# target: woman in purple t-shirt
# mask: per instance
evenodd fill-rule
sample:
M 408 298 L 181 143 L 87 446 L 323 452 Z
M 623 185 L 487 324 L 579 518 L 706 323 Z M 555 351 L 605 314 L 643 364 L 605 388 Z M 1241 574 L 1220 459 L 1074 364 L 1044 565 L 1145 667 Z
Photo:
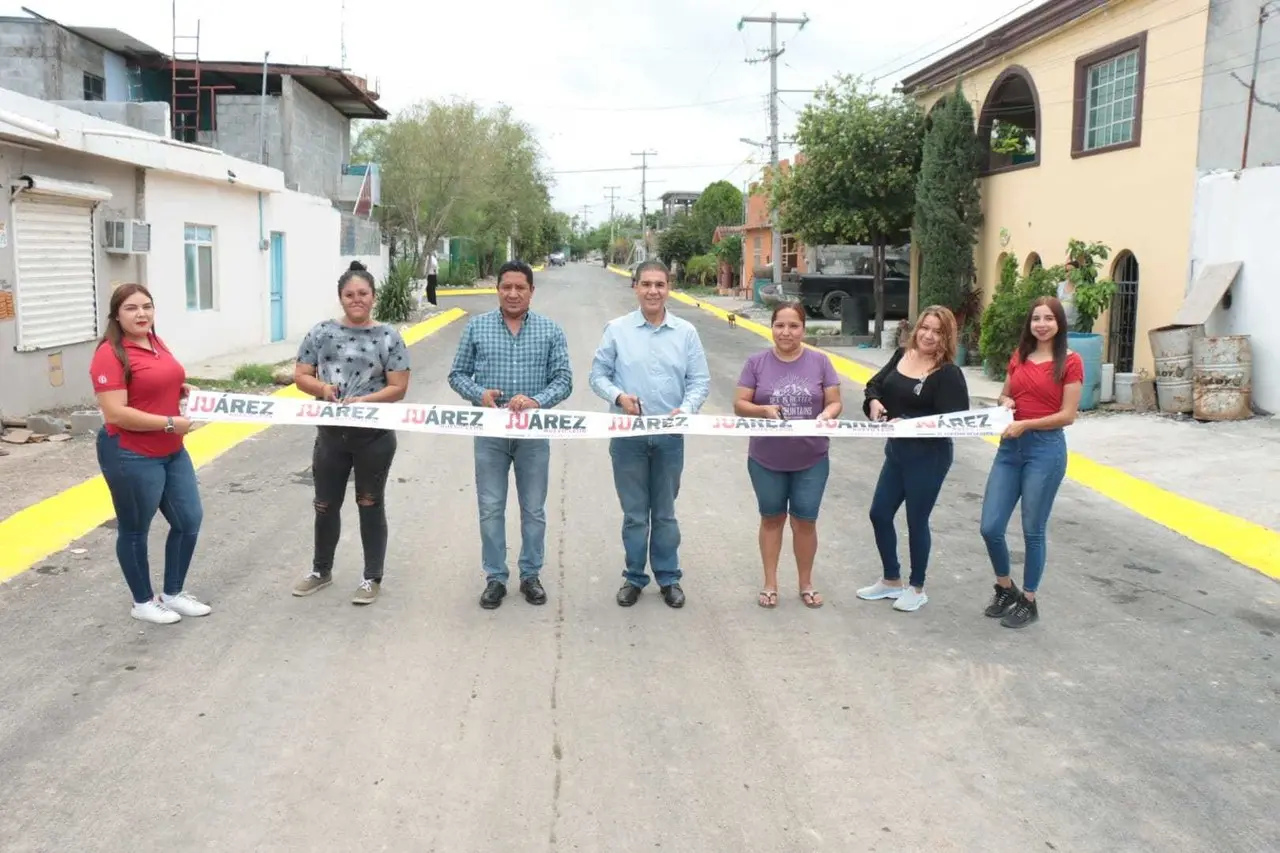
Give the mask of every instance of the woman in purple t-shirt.
M 812 586 L 812 571 L 817 548 L 816 521 L 829 473 L 828 437 L 753 437 L 749 439 L 748 469 L 761 517 L 759 538 L 765 581 L 757 602 L 764 608 L 776 607 L 778 595 L 777 575 L 784 528 L 789 513 L 802 601 L 810 608 L 822 607 L 823 598 Z M 842 411 L 839 378 L 826 354 L 804 347 L 805 321 L 802 307 L 790 303 L 777 306 L 772 317 L 773 347 L 749 357 L 739 378 L 734 410 L 741 417 L 799 420 L 836 419 Z

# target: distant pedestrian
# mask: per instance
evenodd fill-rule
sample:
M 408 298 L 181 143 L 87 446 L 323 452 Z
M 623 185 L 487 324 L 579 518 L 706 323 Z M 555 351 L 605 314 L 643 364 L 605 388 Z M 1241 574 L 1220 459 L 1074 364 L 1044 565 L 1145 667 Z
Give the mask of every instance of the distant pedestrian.
M 1053 504 L 1066 471 L 1068 455 L 1064 429 L 1076 420 L 1085 372 L 1081 356 L 1068 350 L 1069 327 L 1063 304 L 1055 297 L 1042 297 L 1034 301 L 1023 328 L 1017 349 L 1009 361 L 1007 376 L 1000 397 L 1000 404 L 1014 411 L 1014 420 L 1003 434 L 987 482 L 982 507 L 981 530 L 996 577 L 994 596 L 984 615 L 1000 619 L 1004 627 L 1021 628 L 1038 621 L 1037 593 L 1047 559 L 1046 531 Z M 1011 581 L 1011 562 L 1005 534 L 1015 506 L 1020 501 L 1025 558 L 1023 591 Z
M 778 568 L 785 524 L 790 520 L 801 600 L 810 608 L 822 607 L 823 597 L 813 586 L 812 575 L 818 544 L 816 524 L 830 470 L 828 437 L 758 437 L 749 439 L 747 467 L 761 518 L 758 536 L 765 580 L 757 602 L 763 607 L 774 608 L 778 600 Z M 806 320 L 803 309 L 796 303 L 783 303 L 774 309 L 771 325 L 774 346 L 749 357 L 739 377 L 734 410 L 740 417 L 794 420 L 834 420 L 843 412 L 839 378 L 827 354 L 804 346 Z
M 474 406 L 507 408 L 513 412 L 552 408 L 568 398 L 572 390 L 572 372 L 565 333 L 553 320 L 529 310 L 534 291 L 533 269 L 521 261 L 506 262 L 498 271 L 498 309 L 472 318 L 463 332 L 448 379 L 452 389 Z M 548 599 L 539 577 L 544 563 L 546 523 L 545 504 L 548 490 L 550 447 L 549 439 L 513 439 L 483 436 L 474 438 L 474 462 L 485 587 L 479 602 L 484 609 L 499 608 L 505 595 L 509 571 L 506 561 L 506 510 L 510 473 L 513 466 L 521 517 L 520 590 L 530 604 L 541 605 Z
M 594 392 L 611 404 L 611 412 L 633 415 L 697 414 L 708 396 L 710 383 L 708 363 L 696 327 L 666 310 L 670 292 L 669 271 L 659 260 L 639 264 L 633 284 L 640 309 L 608 322 L 594 357 L 589 381 Z M 624 583 L 615 596 L 619 606 L 634 606 L 649 580 L 646 570 L 647 559 L 665 602 L 675 609 L 685 604 L 679 555 L 681 536 L 675 512 L 684 462 L 684 435 L 670 434 L 610 439 L 610 451 L 614 481 L 623 514 Z
M 334 559 L 341 529 L 340 513 L 353 472 L 364 561 L 363 578 L 351 602 L 365 606 L 377 600 L 383 579 L 388 537 L 385 494 L 390 468 L 398 447 L 395 430 L 318 425 L 312 456 L 315 511 L 313 569 L 293 587 L 294 596 L 308 596 L 331 584 Z M 295 366 L 295 382 L 298 388 L 321 401 L 350 404 L 399 402 L 405 396 L 410 376 L 410 359 L 405 343 L 396 328 L 373 320 L 372 312 L 377 294 L 373 277 L 359 261 L 353 261 L 337 282 L 343 318 L 320 321 L 307 334 L 300 346 Z
M 426 261 L 427 283 L 427 300 L 433 307 L 438 305 L 437 295 L 438 277 L 438 259 L 435 251 L 431 251 L 428 256 Z
M 930 517 L 953 459 L 953 438 L 888 438 L 885 444 L 885 458 L 875 490 L 869 515 L 883 568 L 883 579 L 857 591 L 858 597 L 867 600 L 894 599 L 894 610 L 913 612 L 929 601 L 924 588 L 931 547 Z M 866 385 L 864 411 L 871 420 L 893 421 L 967 410 L 970 403 L 964 372 L 955 363 L 958 333 L 953 313 L 944 306 L 931 306 L 922 310 L 911 331 L 909 340 Z M 905 502 L 911 568 L 908 588 L 901 583 L 894 518 Z
M 191 420 L 181 415 L 181 402 L 190 392 L 184 368 L 155 332 L 153 300 L 149 291 L 138 283 L 120 285 L 111 295 L 105 333 L 90 363 L 90 378 L 105 421 L 97 437 L 97 459 L 112 499 L 117 521 L 116 555 L 133 599 L 132 618 L 161 625 L 177 622 L 183 617 L 207 616 L 212 610 L 183 589 L 204 515 L 193 463 L 184 446 L 184 437 L 191 429 Z M 148 533 L 157 510 L 171 526 L 166 540 L 163 594 L 157 599 L 153 593 L 148 556 Z

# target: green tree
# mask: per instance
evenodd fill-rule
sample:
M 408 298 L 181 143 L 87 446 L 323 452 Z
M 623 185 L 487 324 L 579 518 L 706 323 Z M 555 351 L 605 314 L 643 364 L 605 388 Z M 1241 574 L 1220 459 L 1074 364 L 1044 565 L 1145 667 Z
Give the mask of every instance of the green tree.
M 955 91 L 932 111 L 924 139 L 920 174 L 916 187 L 913 238 L 921 258 L 919 289 L 921 306 L 941 304 L 957 312 L 957 319 L 963 325 L 976 310 L 975 301 L 973 252 L 982 218 L 980 201 L 979 176 L 983 153 L 974 131 L 974 113 L 958 82 Z
M 658 253 L 668 265 L 675 263 L 684 265 L 693 257 L 704 253 L 709 245 L 709 240 L 703 241 L 694 216 L 690 214 L 680 213 L 674 219 L 670 226 L 659 234 L 658 245 Z
M 482 276 L 505 257 L 508 238 L 513 239 L 518 253 L 535 253 L 543 248 L 544 221 L 553 214 L 550 204 L 549 179 L 542 167 L 542 151 L 532 130 L 506 107 L 486 111 L 468 100 L 446 102 L 426 101 L 403 110 L 389 122 L 361 128 L 353 147 L 353 162 L 379 163 L 383 169 L 381 218 L 384 229 L 407 244 L 410 257 L 420 266 L 424 248 L 435 245 L 443 234 L 453 234 L 470 238 L 479 258 Z
M 744 202 L 742 192 L 730 182 L 721 180 L 707 186 L 692 207 L 691 215 L 699 237 L 705 246 L 710 246 L 716 228 L 722 225 L 741 225 L 744 220 Z
M 915 103 L 901 94 L 880 94 L 857 78 L 843 75 L 822 89 L 800 115 L 795 138 L 804 155 L 788 172 L 772 182 L 773 202 L 779 207 L 782 229 L 798 235 L 806 244 L 870 244 L 873 249 L 876 334 L 882 333 L 884 322 L 884 279 L 886 246 L 903 238 L 911 221 L 921 154 L 924 119 Z

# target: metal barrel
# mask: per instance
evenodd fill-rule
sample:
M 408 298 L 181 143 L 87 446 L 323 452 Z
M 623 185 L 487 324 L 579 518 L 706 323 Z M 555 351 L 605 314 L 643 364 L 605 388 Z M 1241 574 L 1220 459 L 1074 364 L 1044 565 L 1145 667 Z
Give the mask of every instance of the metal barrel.
M 1193 352 L 1194 418 L 1205 421 L 1222 421 L 1243 420 L 1251 417 L 1252 354 L 1249 335 L 1230 335 L 1195 339 Z
M 1154 361 L 1158 410 L 1168 413 L 1191 413 L 1193 409 L 1193 342 L 1203 337 L 1205 333 L 1203 324 L 1184 326 L 1166 326 L 1151 330 L 1148 335 Z

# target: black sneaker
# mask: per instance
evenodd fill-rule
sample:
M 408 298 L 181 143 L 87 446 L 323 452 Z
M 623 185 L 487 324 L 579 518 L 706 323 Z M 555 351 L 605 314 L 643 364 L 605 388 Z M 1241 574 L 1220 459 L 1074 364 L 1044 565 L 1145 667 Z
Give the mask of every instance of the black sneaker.
M 1013 611 L 1001 620 L 1001 625 L 1008 628 L 1022 628 L 1038 621 L 1038 610 L 1036 601 L 1026 599 L 1025 596 L 1020 595 Z
M 995 593 L 990 603 L 984 611 L 984 615 L 991 618 L 1001 618 L 1011 613 L 1014 609 L 1021 596 L 1021 592 L 1013 582 L 1008 588 L 998 584 L 994 585 Z
M 520 590 L 525 597 L 527 602 L 534 605 L 542 605 L 546 603 L 547 599 L 547 595 L 539 579 L 536 577 L 521 581 Z

